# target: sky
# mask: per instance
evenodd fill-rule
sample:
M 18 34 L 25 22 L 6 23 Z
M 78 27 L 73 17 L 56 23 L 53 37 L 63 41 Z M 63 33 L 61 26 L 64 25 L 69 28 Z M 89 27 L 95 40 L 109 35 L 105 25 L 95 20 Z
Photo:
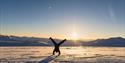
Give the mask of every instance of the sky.
M 47 38 L 51 36 L 52 37 L 61 39 L 65 38 L 70 39 L 95 39 L 99 38 L 118 37 L 125 37 L 125 0 L 0 0 L 0 34 L 9 35 L 23 36 L 27 36 L 42 37 Z

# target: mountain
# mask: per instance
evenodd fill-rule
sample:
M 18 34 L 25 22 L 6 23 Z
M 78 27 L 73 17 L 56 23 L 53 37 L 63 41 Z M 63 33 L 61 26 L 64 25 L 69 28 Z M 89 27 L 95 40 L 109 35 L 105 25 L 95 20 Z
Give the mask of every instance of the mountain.
M 51 46 L 54 44 L 47 38 L 43 38 L 29 37 L 24 37 L 14 36 L 10 36 L 0 35 L 0 46 Z M 67 42 L 64 42 L 63 46 L 75 46 L 73 42 L 71 40 L 67 40 Z M 62 40 L 56 39 L 55 40 L 56 42 L 60 42 Z
M 47 38 L 43 38 L 29 37 L 24 37 L 14 36 L 10 36 L 0 35 L 0 46 L 53 46 L 53 43 Z M 64 46 L 101 46 L 116 47 L 125 47 L 125 39 L 121 37 L 111 37 L 113 38 L 104 39 L 100 39 L 89 41 L 79 41 L 75 42 L 72 40 L 68 40 L 65 42 L 63 42 L 65 43 L 61 45 Z M 55 40 L 56 42 L 60 42 L 62 40 L 56 39 Z
M 125 47 L 125 39 L 121 37 L 111 37 L 113 38 L 103 39 L 99 39 L 85 43 L 82 43 L 82 45 L 86 45 L 85 46 L 87 45 L 88 46 L 107 46 L 120 47 Z
M 10 36 L 0 35 L 0 46 L 46 46 L 50 45 L 47 43 L 47 39 L 46 38 L 42 38 L 28 37 L 22 37 L 14 36 Z

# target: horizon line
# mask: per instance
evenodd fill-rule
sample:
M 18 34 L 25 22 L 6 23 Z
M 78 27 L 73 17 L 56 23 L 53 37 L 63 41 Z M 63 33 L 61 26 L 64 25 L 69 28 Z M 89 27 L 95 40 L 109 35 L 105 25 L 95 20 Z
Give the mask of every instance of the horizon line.
M 17 37 L 34 37 L 34 38 L 49 38 L 49 37 L 39 37 L 40 36 L 12 35 L 12 34 L 8 35 L 7 34 L 0 34 L 0 37 L 2 35 L 2 36 L 17 36 Z M 112 36 L 112 37 L 105 37 L 105 38 L 95 38 L 95 39 L 91 39 L 92 38 L 88 39 L 86 38 L 86 39 L 79 39 L 77 40 L 78 41 L 78 40 L 97 40 L 97 39 L 108 39 L 108 38 L 116 38 L 117 37 L 125 38 L 125 37 L 121 37 L 121 36 Z M 54 39 L 64 39 L 64 38 L 56 38 L 54 37 Z M 68 39 L 68 40 L 73 40 L 73 39 Z M 51 36 L 50 36 L 51 37 Z M 66 39 L 67 39 L 67 38 Z

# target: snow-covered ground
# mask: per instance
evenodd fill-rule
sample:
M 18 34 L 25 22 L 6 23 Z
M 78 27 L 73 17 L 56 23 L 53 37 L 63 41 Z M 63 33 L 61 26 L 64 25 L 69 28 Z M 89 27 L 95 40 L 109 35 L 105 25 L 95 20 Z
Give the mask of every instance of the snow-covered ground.
M 53 47 L 0 47 L 0 63 L 9 63 L 7 62 L 14 63 L 125 63 L 125 47 L 61 47 L 61 54 L 60 56 L 54 55 L 52 55 Z

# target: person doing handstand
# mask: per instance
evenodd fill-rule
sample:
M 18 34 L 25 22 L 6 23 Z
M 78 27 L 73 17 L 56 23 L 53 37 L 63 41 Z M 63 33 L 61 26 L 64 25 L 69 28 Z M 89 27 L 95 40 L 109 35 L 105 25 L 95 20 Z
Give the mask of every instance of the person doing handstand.
M 63 40 L 59 43 L 58 44 L 50 37 L 49 39 L 52 41 L 55 47 L 53 51 L 53 55 L 55 55 L 55 51 L 57 54 L 57 51 L 59 56 L 61 53 L 59 47 L 60 45 L 66 41 L 66 39 Z

